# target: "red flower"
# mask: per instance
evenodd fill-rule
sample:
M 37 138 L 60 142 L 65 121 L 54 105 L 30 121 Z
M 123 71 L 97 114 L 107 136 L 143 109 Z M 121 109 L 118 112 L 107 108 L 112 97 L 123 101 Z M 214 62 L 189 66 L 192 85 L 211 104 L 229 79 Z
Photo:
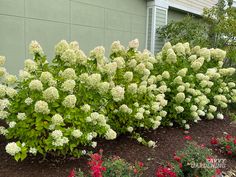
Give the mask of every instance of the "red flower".
M 170 170 L 172 169 L 165 167 L 160 167 L 157 169 L 156 176 L 157 177 L 177 177 L 176 173 Z
M 221 174 L 221 170 L 220 169 L 216 169 L 216 173 L 215 171 L 216 175 L 220 175 Z
M 225 137 L 229 142 L 232 137 L 230 134 L 229 134 L 228 133 Z
M 236 137 L 234 140 L 234 144 L 236 145 Z
M 142 162 L 138 162 L 139 167 L 143 167 L 144 165 L 144 163 Z
M 212 136 L 211 143 L 213 145 L 219 144 L 218 143 L 218 142 L 217 138 L 213 137 Z
M 181 170 L 183 166 L 182 163 L 179 163 L 179 167 Z
M 102 177 L 102 171 L 106 171 L 106 169 L 103 165 L 102 167 L 103 160 L 102 162 L 102 155 L 97 153 L 93 153 L 95 154 L 90 155 L 90 159 L 91 158 L 89 162 L 87 163 L 89 164 L 92 176 L 93 177 Z M 102 153 L 102 151 L 99 152 Z
M 180 162 L 181 158 L 178 156 L 174 156 L 174 160 L 177 160 L 175 161 Z
M 184 136 L 184 139 L 190 141 L 192 140 L 192 137 L 190 136 Z
M 138 173 L 138 170 L 136 168 L 133 170 L 135 175 L 136 174 Z
M 71 169 L 68 177 L 75 177 L 75 170 L 73 169 Z
M 228 156 L 229 155 L 232 155 L 232 151 L 227 151 Z
M 229 149 L 230 151 L 231 147 L 230 145 L 226 145 L 225 147 L 228 151 Z

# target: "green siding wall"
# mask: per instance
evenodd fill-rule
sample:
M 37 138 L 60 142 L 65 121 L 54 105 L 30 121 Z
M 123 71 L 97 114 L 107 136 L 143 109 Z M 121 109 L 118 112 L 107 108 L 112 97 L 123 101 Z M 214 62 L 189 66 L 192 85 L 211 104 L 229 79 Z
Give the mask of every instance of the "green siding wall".
M 168 23 L 172 22 L 173 21 L 179 21 L 183 19 L 188 13 L 183 11 L 178 10 L 170 8 L 168 11 Z
M 156 13 L 156 29 L 162 26 L 166 25 L 166 10 L 164 10 L 157 8 Z M 164 44 L 164 41 L 160 39 L 158 33 L 157 33 L 155 37 L 155 42 L 154 51 L 155 55 L 159 50 L 160 52 L 160 50 Z
M 28 45 L 31 40 L 35 40 L 39 41 L 47 55 L 51 58 L 54 52 L 54 45 L 63 38 L 70 41 L 76 40 L 80 43 L 80 47 L 87 53 L 90 50 L 98 45 L 103 45 L 109 53 L 110 45 L 114 40 L 120 40 L 125 46 L 131 39 L 138 38 L 140 41 L 140 49 L 145 48 L 146 20 L 146 0 L 0 0 L 0 55 L 5 55 L 7 58 L 6 66 L 9 71 L 16 74 L 21 67 L 22 69 L 24 59 L 30 57 L 28 54 Z

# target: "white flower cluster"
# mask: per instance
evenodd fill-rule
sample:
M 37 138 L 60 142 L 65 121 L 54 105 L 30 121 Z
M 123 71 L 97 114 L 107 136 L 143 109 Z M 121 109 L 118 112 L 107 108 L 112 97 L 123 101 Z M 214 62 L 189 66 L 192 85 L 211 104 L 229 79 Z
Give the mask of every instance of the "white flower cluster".
M 35 54 L 43 55 L 44 53 L 42 48 L 38 42 L 36 41 L 31 41 L 30 45 L 29 46 L 29 50 L 30 54 L 36 55 Z
M 59 100 L 59 95 L 58 90 L 54 87 L 50 87 L 48 88 L 44 91 L 43 92 L 43 97 L 45 100 L 45 101 L 49 102 L 53 102 L 57 100 L 58 98 Z
M 35 107 L 34 108 L 35 112 L 45 114 L 49 114 L 50 112 L 49 108 L 48 107 L 48 103 L 44 101 L 40 101 L 42 100 L 38 101 L 35 103 Z
M 51 134 L 52 138 L 53 136 L 54 142 L 53 140 L 52 145 L 57 146 L 55 147 L 60 146 L 58 147 L 65 145 L 63 144 L 67 144 L 69 141 L 69 139 L 68 138 L 63 136 L 63 134 L 61 130 L 54 130 Z
M 21 148 L 14 142 L 10 142 L 12 143 L 8 143 L 5 148 L 6 152 L 12 156 L 14 156 L 18 153 L 21 152 Z

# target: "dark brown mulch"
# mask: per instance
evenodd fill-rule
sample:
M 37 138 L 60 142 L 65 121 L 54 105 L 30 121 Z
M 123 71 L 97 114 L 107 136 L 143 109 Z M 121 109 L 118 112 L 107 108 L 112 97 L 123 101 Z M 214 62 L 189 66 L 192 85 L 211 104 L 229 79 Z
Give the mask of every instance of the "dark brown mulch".
M 138 161 L 142 161 L 148 169 L 143 176 L 148 177 L 154 176 L 155 171 L 158 165 L 161 161 L 170 159 L 175 151 L 181 149 L 184 145 L 184 130 L 180 128 L 159 128 L 159 130 L 147 132 L 143 135 L 149 139 L 159 142 L 154 150 L 139 144 L 134 140 L 126 136 L 121 136 L 114 141 L 104 141 L 99 143 L 98 148 L 103 148 L 105 156 L 114 155 L 120 156 L 130 162 Z M 68 158 L 64 159 L 60 158 L 50 158 L 47 160 L 42 161 L 40 156 L 28 158 L 22 162 L 15 162 L 12 157 L 5 153 L 5 149 L 6 141 L 2 138 L 0 138 L 0 177 L 67 177 L 70 169 L 75 167 L 84 169 L 87 165 L 87 158 L 76 159 Z M 192 136 L 194 140 L 201 144 L 205 144 L 210 147 L 210 139 L 214 136 L 221 137 L 225 131 L 226 132 L 236 136 L 236 128 L 229 126 L 230 120 L 228 119 L 222 120 L 202 121 L 192 126 L 188 135 Z M 227 169 L 223 169 L 225 170 L 236 167 L 236 159 L 231 159 L 227 158 Z M 226 158 L 226 157 L 221 155 L 221 157 Z

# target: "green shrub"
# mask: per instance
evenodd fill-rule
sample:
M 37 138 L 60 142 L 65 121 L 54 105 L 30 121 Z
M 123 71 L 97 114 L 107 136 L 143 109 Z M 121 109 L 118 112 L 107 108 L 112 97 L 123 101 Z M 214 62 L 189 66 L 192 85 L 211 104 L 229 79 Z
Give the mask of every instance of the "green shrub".
M 20 71 L 18 80 L 15 76 L 8 74 L 2 66 L 0 70 L 0 75 L 2 79 L 2 85 L 0 85 L 1 106 L 0 117 L 8 124 L 7 128 L 0 126 L 0 133 L 5 135 L 9 140 L 17 142 L 10 142 L 6 147 L 6 151 L 17 159 L 23 160 L 29 153 L 34 154 L 38 152 L 43 155 L 50 153 L 58 155 L 67 155 L 80 156 L 88 146 L 97 147 L 96 137 L 104 138 L 108 140 L 115 139 L 120 133 L 133 133 L 138 141 L 151 147 L 155 147 L 155 142 L 151 141 L 147 142 L 135 133 L 137 128 L 150 129 L 157 129 L 161 124 L 170 126 L 177 124 L 189 129 L 189 123 L 199 121 L 201 116 L 206 116 L 209 120 L 215 117 L 224 118 L 218 113 L 232 101 L 236 101 L 236 94 L 235 83 L 230 81 L 228 77 L 235 72 L 234 68 L 222 68 L 223 61 L 226 53 L 219 49 L 208 49 L 198 47 L 190 48 L 188 43 L 179 43 L 173 46 L 169 43 L 165 44 L 161 52 L 154 57 L 148 50 L 141 52 L 137 50 L 139 43 L 137 39 L 130 42 L 127 49 L 116 40 L 112 45 L 109 59 L 105 57 L 105 48 L 97 47 L 87 56 L 80 49 L 77 42 L 68 43 L 64 41 L 59 42 L 55 48 L 55 57 L 52 64 L 48 63 L 40 45 L 34 40 L 30 45 L 30 51 L 33 55 L 33 60 L 25 60 L 25 69 Z M 4 64 L 5 58 L 1 56 L 0 65 Z

